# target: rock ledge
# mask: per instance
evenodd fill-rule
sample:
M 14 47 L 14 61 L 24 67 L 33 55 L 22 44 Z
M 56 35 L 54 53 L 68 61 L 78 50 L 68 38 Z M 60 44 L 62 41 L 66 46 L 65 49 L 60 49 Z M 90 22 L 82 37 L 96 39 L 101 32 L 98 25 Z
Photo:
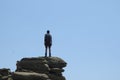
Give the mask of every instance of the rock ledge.
M 62 72 L 64 72 L 64 69 L 62 68 L 66 67 L 67 63 L 62 59 L 58 57 L 33 57 L 29 58 L 23 58 L 19 61 L 17 61 L 16 66 L 17 68 L 15 72 L 10 72 L 10 69 L 5 68 L 1 69 L 0 70 L 0 80 L 66 80 L 64 76 L 63 77 Z

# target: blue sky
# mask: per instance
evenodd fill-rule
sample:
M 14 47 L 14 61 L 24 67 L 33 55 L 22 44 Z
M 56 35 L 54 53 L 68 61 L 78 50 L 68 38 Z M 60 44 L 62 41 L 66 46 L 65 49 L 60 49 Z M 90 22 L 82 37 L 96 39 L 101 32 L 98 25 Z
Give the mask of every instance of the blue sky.
M 55 56 L 60 57 L 65 60 L 68 64 L 68 65 L 65 69 L 64 76 L 65 76 L 67 80 L 120 80 L 120 24 L 120 1 L 118 0 L 0 0 L 0 56 L 0 68 L 4 67 L 9 68 L 13 71 L 17 68 L 16 67 L 15 65 L 17 60 L 19 60 L 24 57 L 33 57 L 44 56 L 44 47 L 43 43 L 44 35 L 48 29 L 50 30 L 53 38 L 52 52 L 52 56 Z

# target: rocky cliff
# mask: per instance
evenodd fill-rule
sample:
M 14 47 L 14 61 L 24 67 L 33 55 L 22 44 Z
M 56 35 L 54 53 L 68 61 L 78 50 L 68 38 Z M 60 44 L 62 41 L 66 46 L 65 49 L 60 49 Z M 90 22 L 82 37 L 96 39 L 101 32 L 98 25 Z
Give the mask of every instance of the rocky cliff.
M 64 72 L 64 69 L 62 68 L 66 67 L 67 63 L 62 59 L 57 57 L 33 57 L 31 58 L 24 58 L 19 61 L 17 61 L 17 65 L 16 63 L 17 68 L 15 72 L 10 72 L 10 70 L 8 69 L 1 69 L 0 72 L 0 80 L 66 80 L 64 76 L 63 77 L 62 72 Z M 6 73 L 5 75 L 1 73 Z

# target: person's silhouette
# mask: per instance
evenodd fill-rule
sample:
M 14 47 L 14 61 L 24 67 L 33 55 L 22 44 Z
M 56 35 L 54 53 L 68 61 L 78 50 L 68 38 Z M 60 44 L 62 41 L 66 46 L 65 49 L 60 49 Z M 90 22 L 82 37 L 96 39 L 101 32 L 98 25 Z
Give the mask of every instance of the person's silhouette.
M 44 41 L 45 49 L 45 57 L 47 57 L 47 49 L 49 49 L 49 57 L 51 57 L 51 52 L 52 40 L 52 36 L 50 35 L 50 31 L 48 29 L 47 32 L 44 37 Z

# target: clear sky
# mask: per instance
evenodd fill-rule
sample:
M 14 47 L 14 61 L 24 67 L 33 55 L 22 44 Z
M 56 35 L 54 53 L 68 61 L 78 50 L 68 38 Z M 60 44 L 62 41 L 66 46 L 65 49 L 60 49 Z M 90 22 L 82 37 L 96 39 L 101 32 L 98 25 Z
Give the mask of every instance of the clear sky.
M 10 68 L 13 72 L 16 68 L 16 61 L 19 60 L 24 57 L 33 57 L 44 56 L 44 45 L 43 43 L 44 35 L 48 29 L 50 30 L 53 38 L 52 52 L 52 56 L 55 56 L 60 57 L 65 60 L 68 64 L 68 65 L 65 69 L 64 76 L 65 76 L 67 80 L 120 80 L 120 0 L 0 0 L 0 68 Z

